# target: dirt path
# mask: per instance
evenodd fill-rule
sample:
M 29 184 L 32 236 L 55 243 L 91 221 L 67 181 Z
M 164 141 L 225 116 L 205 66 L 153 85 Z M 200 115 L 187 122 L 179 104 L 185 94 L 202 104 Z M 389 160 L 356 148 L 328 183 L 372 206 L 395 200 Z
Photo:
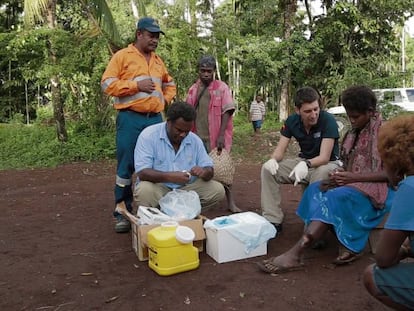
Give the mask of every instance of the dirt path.
M 131 249 L 131 235 L 114 233 L 111 213 L 113 208 L 112 190 L 115 168 L 114 163 L 76 163 L 51 169 L 0 171 L 0 178 L 0 268 L 0 310 L 230 310 L 387 310 L 366 294 L 361 282 L 361 274 L 365 266 L 372 261 L 370 253 L 350 266 L 335 269 L 329 264 L 336 254 L 336 243 L 331 235 L 327 249 L 323 251 L 310 250 L 306 253 L 307 265 L 305 270 L 277 276 L 272 276 L 259 272 L 254 263 L 263 257 L 222 264 L 218 264 L 205 253 L 200 254 L 200 267 L 196 270 L 162 278 L 149 269 L 146 262 L 139 262 Z M 282 235 L 268 243 L 268 255 L 276 255 L 287 249 L 300 235 L 304 225 L 294 213 L 300 195 L 300 189 L 285 185 L 283 189 L 283 207 L 287 215 Z M 239 207 L 246 211 L 258 211 L 260 195 L 260 165 L 240 164 L 237 168 L 234 189 Z M 227 214 L 225 205 L 205 213 L 209 218 Z

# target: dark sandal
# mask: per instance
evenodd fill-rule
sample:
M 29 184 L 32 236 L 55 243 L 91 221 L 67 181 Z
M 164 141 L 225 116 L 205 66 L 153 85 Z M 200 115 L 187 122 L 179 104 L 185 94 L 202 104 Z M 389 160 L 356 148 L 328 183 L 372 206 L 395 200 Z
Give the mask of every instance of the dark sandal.
M 357 253 L 355 253 L 343 247 L 340 247 L 340 254 L 333 262 L 333 264 L 338 265 L 343 265 L 351 263 L 359 259 L 363 256 L 363 252 Z
M 294 271 L 303 270 L 304 268 L 304 264 L 302 263 L 298 265 L 288 267 L 276 265 L 270 260 L 264 260 L 264 261 L 256 263 L 260 270 L 266 273 L 271 274 L 278 274 L 290 272 Z

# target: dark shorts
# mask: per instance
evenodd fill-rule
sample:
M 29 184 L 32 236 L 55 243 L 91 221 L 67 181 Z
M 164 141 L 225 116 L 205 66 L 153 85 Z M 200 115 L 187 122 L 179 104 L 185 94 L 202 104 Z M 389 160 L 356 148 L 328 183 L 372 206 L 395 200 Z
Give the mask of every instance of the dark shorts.
M 252 121 L 253 127 L 255 129 L 260 129 L 262 125 L 262 120 L 258 120 L 256 121 Z
M 395 302 L 405 306 L 410 309 L 414 309 L 414 262 L 402 262 L 394 266 L 386 269 L 377 268 L 379 267 L 374 266 L 374 278 L 376 286 L 385 294 L 389 297 Z

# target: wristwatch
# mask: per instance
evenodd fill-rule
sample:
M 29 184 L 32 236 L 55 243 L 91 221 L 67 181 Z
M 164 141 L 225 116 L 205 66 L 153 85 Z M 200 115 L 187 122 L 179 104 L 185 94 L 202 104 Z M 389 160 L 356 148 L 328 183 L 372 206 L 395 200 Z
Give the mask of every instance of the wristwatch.
M 305 162 L 308 168 L 311 168 L 311 164 L 312 165 L 309 159 L 306 159 Z

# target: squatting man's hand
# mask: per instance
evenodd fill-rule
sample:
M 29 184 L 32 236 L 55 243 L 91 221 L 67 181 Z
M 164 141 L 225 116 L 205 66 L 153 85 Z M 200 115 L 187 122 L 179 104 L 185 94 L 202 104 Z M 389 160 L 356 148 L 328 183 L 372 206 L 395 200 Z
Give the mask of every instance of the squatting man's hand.
M 205 173 L 206 173 L 206 170 L 203 168 L 199 166 L 193 166 L 195 167 L 191 168 L 190 173 L 192 176 L 196 176 L 202 178 L 203 178 Z
M 178 184 L 184 184 L 184 185 L 188 183 L 191 179 L 191 173 L 185 170 L 181 171 L 173 172 L 174 176 L 174 182 Z
M 263 164 L 264 168 L 268 170 L 272 175 L 276 175 L 277 171 L 279 167 L 279 165 L 277 161 L 273 158 L 272 158 Z
M 294 168 L 289 175 L 289 177 L 292 177 L 294 174 L 295 179 L 294 186 L 295 186 L 302 181 L 302 179 L 306 178 L 306 177 L 308 174 L 308 167 L 305 161 L 300 161 Z

